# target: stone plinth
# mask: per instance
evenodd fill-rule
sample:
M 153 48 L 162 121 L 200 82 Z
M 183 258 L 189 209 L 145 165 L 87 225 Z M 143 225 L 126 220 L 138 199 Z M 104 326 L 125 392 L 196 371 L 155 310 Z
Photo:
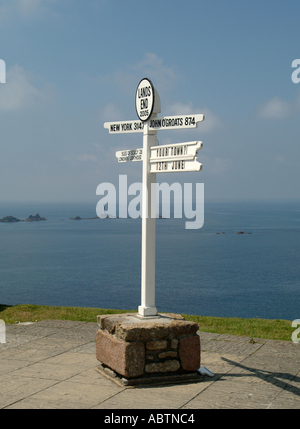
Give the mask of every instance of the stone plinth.
M 130 314 L 108 315 L 98 316 L 99 329 L 96 336 L 96 356 L 101 364 L 97 369 L 124 386 L 132 386 L 141 384 L 192 381 L 197 381 L 201 379 L 197 371 L 200 366 L 200 338 L 197 332 L 199 327 L 196 323 L 184 320 L 180 315 L 169 315 L 163 314 L 153 317 L 142 318 L 136 314 Z

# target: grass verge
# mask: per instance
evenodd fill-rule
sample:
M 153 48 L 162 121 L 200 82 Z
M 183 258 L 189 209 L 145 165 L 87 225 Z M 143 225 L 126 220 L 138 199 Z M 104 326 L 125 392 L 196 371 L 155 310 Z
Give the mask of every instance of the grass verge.
M 7 324 L 13 324 L 23 322 L 33 322 L 50 319 L 57 320 L 70 320 L 74 321 L 97 322 L 97 315 L 106 314 L 118 314 L 128 312 L 130 312 L 125 310 L 103 309 L 94 308 L 76 307 L 50 306 L 26 304 L 19 305 L 12 306 L 4 305 L 0 305 L 0 318 Z
M 292 332 L 296 329 L 291 327 L 291 321 L 283 320 L 277 319 L 279 320 L 261 319 L 257 318 L 253 319 L 233 318 L 217 317 L 195 316 L 191 316 L 183 314 L 182 316 L 186 319 L 198 323 L 200 331 L 222 334 L 244 336 L 254 338 L 271 339 L 276 340 L 291 341 Z
M 291 336 L 294 329 L 291 326 L 291 322 L 285 320 L 251 319 L 216 317 L 197 316 L 182 314 L 185 319 L 198 323 L 200 331 L 207 332 L 251 337 L 252 338 L 258 338 L 291 341 Z M 129 312 L 135 313 L 136 311 L 77 307 L 64 307 L 24 304 L 12 306 L 6 305 L 0 305 L 0 318 L 7 324 L 13 324 L 23 322 L 32 322 L 50 319 L 61 320 L 67 320 L 91 322 L 96 322 L 97 315 L 106 314 L 117 314 Z

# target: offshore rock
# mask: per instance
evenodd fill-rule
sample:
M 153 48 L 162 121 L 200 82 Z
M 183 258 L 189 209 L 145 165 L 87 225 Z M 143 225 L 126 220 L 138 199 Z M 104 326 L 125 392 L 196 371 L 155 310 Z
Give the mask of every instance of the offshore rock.
M 12 216 L 5 216 L 7 217 L 3 217 L 1 220 L 0 218 L 0 222 L 3 222 L 10 223 L 23 221 Z
M 21 220 L 16 218 L 12 216 L 7 216 L 1 219 L 0 218 L 0 222 L 14 223 L 15 222 L 23 222 L 24 220 Z M 34 215 L 36 216 L 31 215 L 26 219 L 25 219 L 26 222 L 39 221 L 45 221 L 46 219 L 38 214 Z
M 42 217 L 37 213 L 35 216 L 31 215 L 25 220 L 26 222 L 39 221 L 43 221 L 47 220 L 43 217 Z

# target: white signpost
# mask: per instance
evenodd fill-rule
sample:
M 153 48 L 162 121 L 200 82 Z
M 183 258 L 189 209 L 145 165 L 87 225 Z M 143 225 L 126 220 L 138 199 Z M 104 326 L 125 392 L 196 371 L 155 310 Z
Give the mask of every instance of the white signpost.
M 150 173 L 163 172 L 193 171 L 200 171 L 202 168 L 202 164 L 199 163 L 196 155 L 199 149 L 201 149 L 203 145 L 202 142 L 195 141 L 197 142 L 190 142 L 182 143 L 171 145 L 167 145 L 151 147 L 150 158 Z
M 104 128 L 108 129 L 110 134 L 128 133 L 143 132 L 144 126 L 143 122 L 139 121 L 120 121 L 118 122 L 108 122 L 104 123 Z
M 149 124 L 149 129 L 154 130 L 187 129 L 196 128 L 198 123 L 204 120 L 204 115 L 200 114 L 195 115 L 191 115 L 171 116 L 159 118 L 154 118 L 150 119 Z M 143 132 L 144 128 L 144 122 L 140 121 L 133 121 L 128 121 L 108 122 L 104 123 L 104 128 L 108 129 L 110 134 L 129 133 Z
M 195 115 L 189 115 L 175 116 L 171 116 L 159 118 L 154 118 L 150 120 L 150 129 L 162 130 L 163 129 L 179 129 L 196 128 L 198 123 L 204 120 L 204 115 L 200 114 Z
M 158 94 L 155 89 L 152 83 L 149 79 L 145 78 L 139 82 L 136 92 L 136 109 L 138 117 L 141 121 L 146 122 L 152 115 L 152 113 L 160 113 L 160 102 Z
M 185 172 L 200 171 L 203 165 L 198 162 L 197 158 L 190 160 L 185 159 L 181 159 L 171 160 L 172 159 L 150 161 L 150 173 L 171 172 Z
M 203 143 L 198 141 L 194 141 L 190 142 L 180 143 L 169 145 L 163 145 L 151 147 L 150 161 L 152 160 L 169 158 L 173 159 L 182 158 L 190 159 L 194 159 L 198 151 L 203 147 Z
M 127 150 L 117 151 L 116 154 L 117 159 L 118 157 L 118 162 L 125 162 L 138 161 L 142 161 L 142 159 L 143 149 L 136 149 L 132 150 Z
M 156 146 L 157 140 L 157 130 L 183 129 L 196 128 L 198 123 L 204 120 L 204 115 L 200 114 L 190 115 L 172 116 L 157 118 L 157 113 L 161 112 L 160 98 L 150 79 L 143 78 L 138 85 L 135 98 L 136 110 L 140 121 L 106 122 L 103 127 L 108 129 L 110 134 L 124 133 L 143 132 L 143 148 L 115 152 L 119 162 L 143 161 L 143 168 L 142 179 L 143 185 L 149 191 L 142 194 L 142 251 L 141 274 L 141 304 L 138 308 L 139 317 L 152 317 L 157 315 L 157 309 L 155 303 L 155 217 L 151 218 L 151 213 L 155 213 L 156 195 L 155 189 L 156 173 L 165 172 L 179 172 L 200 171 L 202 167 L 196 156 L 198 151 L 204 145 L 197 141 L 160 146 Z

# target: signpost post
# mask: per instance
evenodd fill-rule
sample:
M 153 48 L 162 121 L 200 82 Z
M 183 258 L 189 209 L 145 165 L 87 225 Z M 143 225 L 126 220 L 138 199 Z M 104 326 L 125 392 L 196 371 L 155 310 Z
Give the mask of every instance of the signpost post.
M 115 152 L 119 162 L 143 161 L 143 169 L 142 178 L 143 188 L 149 191 L 142 193 L 142 247 L 141 270 L 141 304 L 138 308 L 138 315 L 143 318 L 157 316 L 157 309 L 155 303 L 155 217 L 151 217 L 151 213 L 155 213 L 156 195 L 155 189 L 156 179 L 156 173 L 165 172 L 179 172 L 200 171 L 202 166 L 196 157 L 198 150 L 202 148 L 202 142 L 195 141 L 171 145 L 157 146 L 157 130 L 163 130 L 196 128 L 198 123 L 204 120 L 204 115 L 200 114 L 190 115 L 173 116 L 158 118 L 156 114 L 161 112 L 160 98 L 150 79 L 143 78 L 138 85 L 135 98 L 136 110 L 139 121 L 106 122 L 103 127 L 108 129 L 110 134 L 143 132 L 143 148 Z
M 155 247 L 156 219 L 151 217 L 151 211 L 155 214 L 156 194 L 155 190 L 156 176 L 157 175 L 150 172 L 150 154 L 151 148 L 156 142 L 157 131 L 149 131 L 149 125 L 147 122 L 144 127 L 143 144 L 143 166 L 142 181 L 143 185 L 149 192 L 142 192 L 142 254 L 141 277 L 141 304 L 138 308 L 138 314 L 143 317 L 150 316 L 155 316 L 157 313 L 157 309 L 155 305 Z

